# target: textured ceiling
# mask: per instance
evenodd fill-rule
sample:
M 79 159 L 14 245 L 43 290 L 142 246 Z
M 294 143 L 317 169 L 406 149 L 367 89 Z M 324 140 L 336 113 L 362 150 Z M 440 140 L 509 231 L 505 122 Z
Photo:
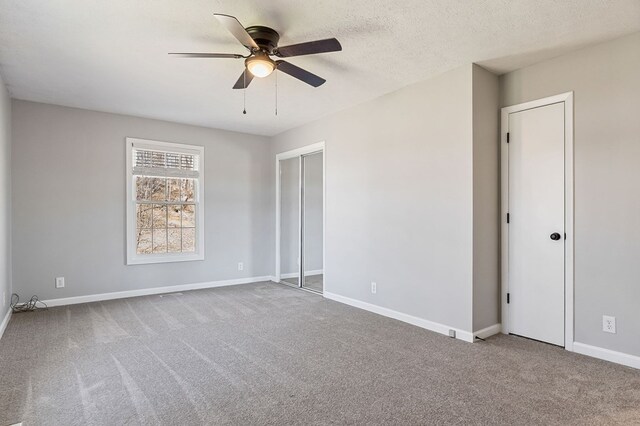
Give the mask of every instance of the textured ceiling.
M 365 0 L 177 1 L 173 0 L 0 0 L 0 72 L 14 98 L 146 117 L 266 135 L 272 135 L 473 61 L 500 74 L 587 45 L 640 30 L 640 0 Z M 323 86 L 314 89 L 286 75 L 278 75 L 278 116 L 274 116 L 276 75 L 254 81 L 246 92 L 247 115 L 243 115 L 243 91 L 230 89 L 243 70 L 242 59 L 184 59 L 168 57 L 170 51 L 246 53 L 236 40 L 213 18 L 213 12 L 235 15 L 245 26 L 266 25 L 280 32 L 282 45 L 336 36 L 344 46 L 342 52 L 295 58 L 289 61 L 329 80 Z

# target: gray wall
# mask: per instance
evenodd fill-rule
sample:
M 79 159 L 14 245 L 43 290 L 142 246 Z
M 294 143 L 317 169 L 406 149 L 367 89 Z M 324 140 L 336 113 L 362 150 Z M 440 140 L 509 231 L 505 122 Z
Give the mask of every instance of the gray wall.
M 44 299 L 67 297 L 161 286 L 270 275 L 273 268 L 273 162 L 269 156 L 270 146 L 267 138 L 166 122 L 14 100 L 12 117 L 13 137 L 13 289 L 25 299 L 35 294 Z M 206 259 L 202 261 L 125 266 L 125 140 L 127 136 L 205 146 L 205 223 Z M 54 289 L 55 276 L 66 276 L 66 288 Z M 244 272 L 237 271 L 237 262 L 244 262 Z
M 12 290 L 11 281 L 11 162 L 11 100 L 0 75 L 0 322 L 3 320 L 9 309 L 10 299 Z
M 574 90 L 575 153 L 575 341 L 640 356 L 640 66 L 640 32 L 626 37 L 588 48 L 501 76 L 502 105 L 506 106 Z M 602 315 L 611 315 L 617 317 L 617 334 L 602 333 Z
M 472 328 L 472 115 L 472 69 L 469 65 L 273 137 L 273 158 L 277 153 L 324 140 L 326 144 L 326 236 L 325 291 L 356 299 L 468 331 Z M 377 281 L 377 295 L 370 292 L 370 281 Z
M 474 64 L 473 69 L 473 330 L 476 331 L 500 323 L 500 300 L 499 237 L 500 233 L 499 222 L 500 185 L 499 176 L 499 86 L 498 76 Z

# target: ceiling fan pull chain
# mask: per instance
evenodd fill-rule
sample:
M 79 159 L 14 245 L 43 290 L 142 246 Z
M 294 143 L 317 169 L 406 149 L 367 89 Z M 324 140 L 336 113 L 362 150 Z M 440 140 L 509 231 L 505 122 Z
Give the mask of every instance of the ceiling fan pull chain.
M 278 113 L 278 76 L 277 67 L 276 65 L 275 74 L 275 114 L 277 117 Z
M 246 81 L 246 71 L 244 72 L 243 73 L 244 87 L 243 92 L 243 114 L 247 115 L 246 114 L 246 88 L 247 90 Z

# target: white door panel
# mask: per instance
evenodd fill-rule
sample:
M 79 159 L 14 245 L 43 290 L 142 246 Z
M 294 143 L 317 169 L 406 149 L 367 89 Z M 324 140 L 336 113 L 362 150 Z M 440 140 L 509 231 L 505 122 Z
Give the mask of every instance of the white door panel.
M 565 202 L 564 185 L 564 138 L 565 132 L 564 103 L 553 104 L 509 114 L 508 126 L 510 138 L 508 159 L 509 163 L 509 211 L 510 217 L 508 247 L 508 273 L 510 300 L 509 309 L 509 321 L 511 333 L 558 345 L 564 346 L 565 295 L 564 284 L 565 253 L 564 206 Z M 550 238 L 553 233 L 559 233 L 560 240 Z

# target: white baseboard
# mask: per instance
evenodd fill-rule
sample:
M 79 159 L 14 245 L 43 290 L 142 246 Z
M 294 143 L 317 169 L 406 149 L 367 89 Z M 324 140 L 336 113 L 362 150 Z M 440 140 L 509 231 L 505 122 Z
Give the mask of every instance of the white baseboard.
M 315 270 L 305 271 L 305 276 L 310 276 L 321 275 L 324 273 L 322 269 L 318 270 Z M 281 274 L 281 279 L 293 278 L 297 278 L 299 274 L 298 272 L 294 272 L 290 273 L 285 273 Z
M 11 317 L 12 313 L 12 311 L 10 307 L 4 318 L 0 324 L 0 339 L 1 339 L 7 327 Z
M 640 357 L 599 347 L 589 345 L 577 342 L 573 342 L 573 351 L 577 353 L 616 363 L 635 368 L 640 369 Z
M 500 333 L 502 329 L 502 325 L 499 323 L 474 332 L 473 335 L 478 337 L 482 339 L 485 339 L 496 334 Z
M 419 327 L 449 336 L 449 330 L 455 330 L 457 339 L 469 342 L 473 342 L 474 338 L 472 333 L 459 329 L 424 319 L 383 307 L 343 296 L 325 291 L 322 295 L 326 298 L 378 314 L 384 316 L 402 321 Z
M 261 276 L 259 277 L 253 277 L 227 280 L 187 284 L 149 288 L 116 292 L 89 295 L 55 299 L 44 300 L 48 307 L 60 306 L 84 303 L 109 300 L 134 297 L 158 294 L 170 293 L 184 291 L 211 288 L 252 283 L 264 281 L 270 281 L 274 278 L 271 276 Z

